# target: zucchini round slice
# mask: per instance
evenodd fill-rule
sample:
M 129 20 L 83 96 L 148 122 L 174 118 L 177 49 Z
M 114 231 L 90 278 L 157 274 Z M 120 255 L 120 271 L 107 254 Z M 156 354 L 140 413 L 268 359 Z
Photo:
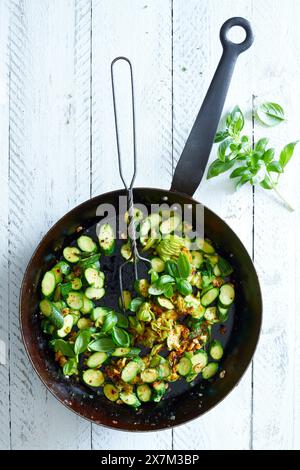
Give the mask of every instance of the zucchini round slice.
M 224 352 L 223 349 L 221 342 L 217 340 L 213 340 L 210 346 L 210 354 L 213 359 L 219 361 L 222 357 Z
M 140 406 L 141 404 L 135 393 L 131 392 L 126 392 L 124 391 L 120 393 L 120 399 L 127 405 L 135 408 Z
M 79 237 L 77 241 L 78 247 L 84 252 L 88 253 L 92 253 L 96 251 L 97 250 L 97 246 L 95 242 L 88 236 L 83 235 Z
M 112 354 L 112 356 L 119 357 L 123 357 L 128 355 L 131 349 L 132 348 L 128 348 L 120 347 L 121 348 L 116 348 Z
M 234 288 L 232 284 L 224 284 L 220 289 L 220 293 L 219 300 L 220 304 L 225 308 L 229 307 L 233 303 L 235 296 L 235 292 Z
M 48 297 L 52 295 L 55 289 L 56 285 L 56 281 L 55 274 L 51 271 L 49 271 L 44 274 L 41 285 L 42 293 L 45 297 Z
M 95 352 L 88 358 L 87 362 L 87 366 L 92 369 L 100 367 L 106 360 L 108 357 L 108 355 L 104 352 Z
M 163 297 L 157 297 L 157 301 L 160 306 L 168 310 L 173 310 L 174 308 L 174 307 L 173 303 L 169 300 Z
M 141 380 L 146 383 L 151 383 L 155 382 L 158 378 L 158 371 L 155 369 L 151 368 L 147 368 L 141 372 Z
M 151 393 L 152 395 L 151 389 L 148 385 L 144 384 L 138 386 L 136 391 L 138 397 L 141 402 L 149 402 L 151 398 Z
M 104 394 L 108 400 L 113 401 L 113 402 L 119 399 L 119 392 L 117 388 L 111 384 L 106 384 L 105 386 L 104 384 L 103 390 Z
M 181 376 L 185 376 L 189 375 L 192 369 L 192 364 L 191 360 L 187 357 L 182 357 L 179 362 L 176 368 L 178 372 Z
M 219 289 L 215 287 L 211 289 L 207 292 L 201 297 L 201 304 L 205 307 L 209 306 L 212 303 L 216 300 L 219 294 Z
M 191 265 L 192 264 L 196 269 L 199 269 L 201 266 L 203 262 L 203 257 L 202 253 L 201 253 L 197 251 L 192 251 L 190 252 L 192 259 Z
M 91 369 L 89 369 L 83 372 L 83 381 L 88 385 L 92 387 L 100 387 L 104 382 L 104 377 L 103 373 L 99 370 Z
M 171 374 L 171 370 L 169 365 L 167 361 L 165 361 L 158 365 L 157 370 L 158 370 L 159 378 L 161 379 L 165 379 Z
M 193 371 L 194 372 L 198 374 L 200 372 L 205 368 L 208 362 L 208 358 L 207 354 L 204 350 L 200 350 L 198 353 L 194 354 L 191 358 L 191 360 Z
M 160 232 L 164 235 L 166 235 L 171 233 L 175 231 L 181 223 L 181 219 L 178 215 L 174 215 L 165 220 L 160 224 Z
M 196 241 L 196 243 L 200 250 L 207 254 L 213 254 L 215 253 L 215 249 L 214 248 L 208 240 L 205 240 L 201 238 L 197 238 Z
M 80 292 L 74 291 L 70 291 L 66 299 L 67 304 L 71 309 L 76 310 L 80 310 L 83 306 L 83 296 Z
M 218 308 L 219 316 L 220 321 L 223 322 L 227 321 L 228 318 L 229 308 L 225 308 L 218 304 Z
M 81 254 L 80 250 L 76 247 L 66 247 L 63 251 L 63 255 L 68 262 L 73 263 L 77 263 L 80 259 L 80 254 Z
M 204 316 L 206 320 L 210 323 L 215 324 L 213 323 L 218 323 L 220 320 L 218 316 L 218 312 L 216 307 L 210 307 L 206 309 Z
M 80 278 L 74 278 L 71 282 L 72 289 L 75 290 L 80 290 L 82 286 L 82 282 Z
M 97 321 L 98 325 L 103 324 L 104 319 L 107 314 L 111 311 L 111 309 L 104 307 L 98 307 L 94 308 L 90 316 L 93 321 Z
M 70 314 L 69 314 L 64 317 L 63 327 L 57 331 L 57 334 L 59 338 L 62 338 L 68 335 L 71 331 L 73 326 L 74 320 L 72 315 Z
M 100 274 L 100 273 L 97 269 L 89 267 L 89 268 L 86 269 L 84 273 L 87 283 L 93 287 L 98 288 L 98 289 L 103 287 L 104 285 L 104 275 Z
M 140 371 L 140 365 L 139 363 L 134 361 L 130 361 L 124 368 L 122 371 L 121 375 L 121 379 L 125 382 L 129 382 L 133 380 Z
M 114 231 L 111 225 L 107 223 L 106 223 L 102 225 L 101 225 L 98 236 L 99 242 L 100 247 L 104 254 L 108 256 L 112 254 L 114 252 L 116 243 Z
M 85 295 L 88 299 L 92 300 L 93 299 L 98 300 L 102 298 L 105 294 L 105 290 L 104 288 L 100 288 L 90 287 L 85 290 Z
M 77 327 L 81 330 L 86 329 L 92 326 L 92 322 L 87 318 L 85 317 L 83 317 L 79 319 L 77 323 Z
M 120 251 L 122 256 L 125 260 L 129 260 L 132 256 L 131 246 L 130 242 L 126 242 L 128 243 L 123 244 Z
M 151 259 L 151 264 L 152 268 L 155 272 L 159 273 L 163 272 L 165 268 L 165 264 L 163 260 L 162 261 L 159 257 L 155 257 Z
M 41 312 L 55 327 L 59 329 L 63 327 L 64 322 L 64 318 L 60 310 L 51 302 L 47 299 L 43 299 L 39 304 Z
M 218 369 L 218 364 L 214 362 L 210 362 L 202 371 L 202 377 L 207 380 L 211 378 L 217 373 Z
M 87 314 L 91 312 L 92 311 L 94 306 L 93 302 L 84 295 L 82 297 L 83 301 L 83 305 L 80 310 L 83 314 Z

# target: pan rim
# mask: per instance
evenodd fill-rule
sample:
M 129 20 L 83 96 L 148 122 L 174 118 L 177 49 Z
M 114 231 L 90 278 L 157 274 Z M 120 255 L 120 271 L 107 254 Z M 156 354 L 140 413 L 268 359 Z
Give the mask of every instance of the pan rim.
M 243 378 L 249 367 L 257 350 L 258 343 L 261 333 L 263 313 L 263 302 L 261 289 L 258 275 L 255 266 L 251 257 L 243 243 L 233 229 L 217 214 L 203 204 L 204 209 L 208 211 L 225 225 L 236 237 L 243 247 L 251 263 L 258 289 L 258 297 L 260 316 L 256 331 L 257 332 L 253 349 L 250 359 L 240 375 L 239 379 L 215 403 L 202 413 L 200 409 L 195 409 L 195 416 L 187 419 L 179 419 L 179 421 L 166 426 L 157 425 L 149 427 L 149 425 L 134 425 L 131 429 L 124 426 L 120 427 L 120 422 L 112 423 L 111 425 L 100 423 L 88 416 L 76 410 L 68 403 L 57 395 L 53 388 L 43 377 L 40 373 L 29 351 L 29 343 L 25 335 L 23 325 L 23 310 L 22 305 L 24 296 L 29 295 L 25 290 L 25 285 L 31 265 L 42 244 L 47 238 L 50 232 L 56 228 L 62 221 L 70 217 L 72 213 L 89 203 L 91 203 L 100 197 L 105 197 L 126 191 L 123 189 L 118 189 L 101 194 L 82 202 L 74 207 L 54 223 L 44 235 L 33 252 L 27 264 L 23 277 L 20 289 L 19 302 L 19 322 L 23 344 L 32 367 L 42 383 L 51 394 L 62 404 L 71 411 L 82 418 L 90 422 L 107 428 L 131 433 L 138 432 L 155 432 L 159 431 L 170 430 L 193 421 L 200 418 L 217 406 L 234 390 Z M 157 191 L 188 198 L 191 203 L 199 204 L 200 202 L 187 194 L 167 189 L 147 187 L 135 187 L 133 191 Z

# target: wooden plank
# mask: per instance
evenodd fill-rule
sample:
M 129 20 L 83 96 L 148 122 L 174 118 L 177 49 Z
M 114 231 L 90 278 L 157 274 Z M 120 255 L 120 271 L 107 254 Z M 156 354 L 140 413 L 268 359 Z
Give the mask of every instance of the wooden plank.
M 163 2 L 156 0 L 149 2 L 142 0 L 117 0 L 113 2 L 93 1 L 93 178 L 92 191 L 94 195 L 110 190 L 120 188 L 121 184 L 118 173 L 110 80 L 110 64 L 113 58 L 120 55 L 127 55 L 133 62 L 135 91 L 137 132 L 138 172 L 136 186 L 168 187 L 171 179 L 172 110 L 171 75 L 171 2 L 167 0 Z M 131 434 L 113 431 L 93 426 L 93 449 L 137 449 L 141 448 L 166 449 L 171 448 L 171 431 L 148 434 Z M 123 155 L 127 172 L 130 168 L 130 153 Z M 125 86 L 125 93 L 119 103 L 119 109 L 124 110 L 127 90 Z
M 9 449 L 10 445 L 10 424 L 9 401 L 9 332 L 8 309 L 8 235 L 8 153 L 9 145 L 8 141 L 9 121 L 8 90 L 8 80 L 9 76 L 8 67 L 8 40 L 9 12 L 6 4 L 3 1 L 0 5 L 0 147 L 1 161 L 0 184 L 0 282 L 1 286 L 0 297 L 0 427 L 1 431 L 0 436 L 0 449 Z
M 258 188 L 255 192 L 255 223 L 254 256 L 262 284 L 264 303 L 264 314 L 262 334 L 254 364 L 254 406 L 253 423 L 254 427 L 253 444 L 254 449 L 280 449 L 299 448 L 300 441 L 299 412 L 299 352 L 300 344 L 298 331 L 299 317 L 297 305 L 299 272 L 295 258 L 299 252 L 298 232 L 299 228 L 299 211 L 291 213 L 283 206 L 275 195 Z M 255 139 L 268 134 L 272 145 L 279 150 L 287 143 L 299 139 L 298 112 L 300 103 L 299 76 L 300 71 L 299 56 L 300 35 L 296 20 L 300 13 L 300 2 L 289 0 L 284 3 L 277 1 L 254 2 L 254 21 L 256 26 L 255 87 L 256 101 L 276 101 L 282 104 L 286 111 L 288 118 L 287 122 L 271 130 L 267 130 L 255 125 Z M 296 205 L 299 200 L 299 147 L 293 159 L 287 167 L 285 173 L 280 180 L 280 190 Z
M 221 46 L 218 38 L 220 27 L 227 18 L 234 16 L 244 16 L 251 20 L 251 6 L 250 2 L 225 0 L 218 2 L 192 0 L 188 2 L 177 0 L 174 3 L 174 49 L 173 53 L 174 61 L 173 71 L 174 79 L 174 161 L 178 159 L 207 89 L 221 54 Z M 251 370 L 249 370 L 238 386 L 225 401 L 208 414 L 192 423 L 174 430 L 174 449 L 246 449 L 250 446 L 251 426 Z M 200 189 L 195 193 L 195 198 L 201 201 L 227 221 L 240 237 L 251 254 L 252 247 L 252 198 L 251 189 L 244 188 L 236 194 L 227 175 L 213 180 L 203 181 Z M 253 55 L 251 50 L 239 58 L 224 109 L 229 110 L 238 103 L 241 108 L 247 110 L 251 108 L 251 75 Z M 251 121 L 247 121 L 245 131 L 251 133 Z M 216 156 L 216 148 L 211 154 L 211 162 Z
M 84 99 L 89 95 L 90 80 L 89 67 L 82 68 L 79 64 L 89 62 L 89 50 L 86 46 L 90 36 L 89 18 L 90 14 L 90 1 L 79 0 L 75 3 L 70 0 L 21 1 L 10 0 L 10 144 L 9 199 L 9 252 L 10 266 L 9 275 L 10 291 L 9 299 L 11 350 L 10 356 L 11 396 L 11 444 L 13 449 L 55 449 L 90 448 L 90 424 L 77 417 L 57 402 L 46 390 L 34 373 L 25 354 L 20 336 L 18 316 L 18 305 L 19 289 L 26 264 L 37 242 L 56 219 L 82 199 L 89 198 L 89 169 L 84 159 L 89 160 L 89 148 L 86 144 L 85 135 L 89 136 L 89 106 L 85 105 Z

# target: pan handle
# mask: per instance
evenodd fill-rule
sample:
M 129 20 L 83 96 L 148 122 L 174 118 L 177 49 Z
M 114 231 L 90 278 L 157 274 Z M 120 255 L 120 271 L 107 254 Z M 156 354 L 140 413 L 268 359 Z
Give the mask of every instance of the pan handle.
M 220 33 L 220 38 L 223 48 L 223 53 L 207 93 L 184 148 L 175 170 L 171 187 L 171 190 L 183 193 L 192 196 L 198 187 L 202 179 L 213 143 L 223 108 L 229 86 L 236 61 L 239 55 L 246 50 L 252 45 L 254 38 L 250 24 L 246 19 L 239 17 L 235 17 L 226 21 L 221 28 Z M 234 43 L 228 39 L 227 35 L 230 29 L 235 26 L 240 26 L 245 30 L 246 36 L 245 40 L 239 44 Z

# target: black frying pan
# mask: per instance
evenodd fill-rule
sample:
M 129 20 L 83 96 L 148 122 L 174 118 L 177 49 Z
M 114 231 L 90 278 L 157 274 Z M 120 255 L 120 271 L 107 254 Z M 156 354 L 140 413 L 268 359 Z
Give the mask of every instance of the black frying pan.
M 27 267 L 22 284 L 20 299 L 20 316 L 22 335 L 27 352 L 34 368 L 51 393 L 66 406 L 81 416 L 98 424 L 129 431 L 144 431 L 164 429 L 184 423 L 201 415 L 217 404 L 236 386 L 252 359 L 258 340 L 262 317 L 262 299 L 257 275 L 251 259 L 241 241 L 226 223 L 209 209 L 204 208 L 205 235 L 214 241 L 220 253 L 230 258 L 235 270 L 235 281 L 237 285 L 237 298 L 235 304 L 235 314 L 227 328 L 227 333 L 220 336 L 225 347 L 225 352 L 221 364 L 222 370 L 226 371 L 224 378 L 217 377 L 204 384 L 200 383 L 189 389 L 177 389 L 169 398 L 158 403 L 147 404 L 137 411 L 127 407 L 111 403 L 104 397 L 91 394 L 84 385 L 74 379 L 66 380 L 61 374 L 53 359 L 53 354 L 49 349 L 47 340 L 41 331 L 38 306 L 40 281 L 43 273 L 50 268 L 61 255 L 62 251 L 78 234 L 78 227 L 85 231 L 92 231 L 99 220 L 95 213 L 100 204 L 111 203 L 117 208 L 120 195 L 126 195 L 126 191 L 120 190 L 101 195 L 85 202 L 68 213 L 53 226 L 39 244 Z M 134 201 L 149 206 L 153 204 L 161 204 L 167 200 L 169 204 L 192 204 L 194 209 L 198 203 L 192 197 L 202 178 L 209 155 L 224 103 L 234 66 L 238 55 L 250 47 L 253 41 L 253 35 L 249 24 L 244 18 L 232 18 L 222 25 L 220 36 L 223 47 L 223 54 L 209 89 L 177 166 L 170 191 L 151 188 L 139 188 L 134 190 Z M 106 272 L 110 300 L 115 302 L 119 294 L 117 271 L 120 260 L 117 256 L 112 256 L 102 267 Z M 232 26 L 242 26 L 246 32 L 246 39 L 240 44 L 234 44 L 227 39 L 226 34 Z

